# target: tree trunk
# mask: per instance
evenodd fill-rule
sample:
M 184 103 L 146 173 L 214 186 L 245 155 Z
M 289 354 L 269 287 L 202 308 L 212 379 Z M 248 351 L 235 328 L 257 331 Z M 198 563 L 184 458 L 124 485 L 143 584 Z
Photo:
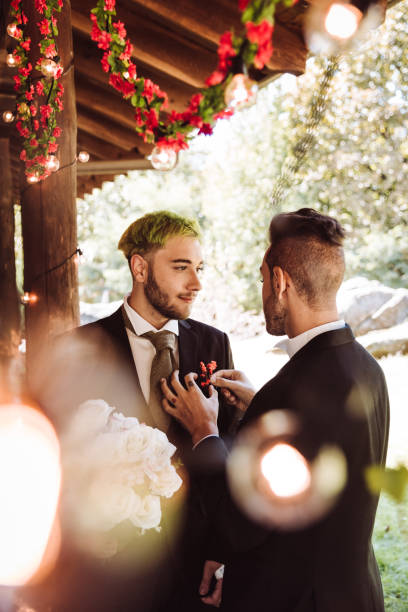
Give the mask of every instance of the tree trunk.
M 16 274 L 14 244 L 14 211 L 13 207 L 9 145 L 9 139 L 0 139 L 0 225 L 2 237 L 0 243 L 0 292 L 1 298 L 0 321 L 0 401 L 7 401 L 13 394 L 13 385 L 10 379 L 12 362 L 18 355 L 18 349 L 20 341 L 20 323 L 19 298 L 16 283 Z
M 76 114 L 74 84 L 73 55 L 70 2 L 65 0 L 61 14 L 56 13 L 59 32 L 58 49 L 64 71 L 61 81 L 64 86 L 64 110 L 57 114 L 57 123 L 63 130 L 62 137 L 58 139 L 59 145 L 57 156 L 60 162 L 60 169 L 44 181 L 22 187 L 22 222 L 24 253 L 24 290 L 33 293 L 38 297 L 37 303 L 26 305 L 27 372 L 29 377 L 39 349 L 45 349 L 51 337 L 77 325 L 79 321 L 79 310 L 76 261 L 72 255 L 77 247 L 76 214 Z M 29 34 L 33 40 L 31 63 L 36 65 L 39 34 L 37 23 L 40 17 L 32 0 L 25 0 L 24 4 L 28 19 Z

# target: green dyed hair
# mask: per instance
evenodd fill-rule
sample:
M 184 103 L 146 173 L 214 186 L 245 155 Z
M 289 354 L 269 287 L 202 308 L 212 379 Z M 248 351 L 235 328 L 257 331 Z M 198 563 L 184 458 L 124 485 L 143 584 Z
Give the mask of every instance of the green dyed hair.
M 122 251 L 128 260 L 135 254 L 139 254 L 143 256 L 148 253 L 164 247 L 166 243 L 171 237 L 180 236 L 196 238 L 201 240 L 201 230 L 196 220 L 167 211 L 157 211 L 159 212 L 149 213 L 133 222 L 125 231 L 121 237 L 118 244 L 118 249 Z

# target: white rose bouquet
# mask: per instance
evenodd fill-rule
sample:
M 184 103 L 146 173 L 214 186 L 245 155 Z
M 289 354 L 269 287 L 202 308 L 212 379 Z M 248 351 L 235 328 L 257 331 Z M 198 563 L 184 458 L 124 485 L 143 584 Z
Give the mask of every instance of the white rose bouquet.
M 134 526 L 143 530 L 159 528 L 161 517 L 161 497 L 169 498 L 180 488 L 182 481 L 171 462 L 171 458 L 176 450 L 162 431 L 139 422 L 137 418 L 123 416 L 101 399 L 87 401 L 79 406 L 62 440 L 65 483 L 65 505 L 72 519 L 81 531 L 106 532 L 128 519 Z

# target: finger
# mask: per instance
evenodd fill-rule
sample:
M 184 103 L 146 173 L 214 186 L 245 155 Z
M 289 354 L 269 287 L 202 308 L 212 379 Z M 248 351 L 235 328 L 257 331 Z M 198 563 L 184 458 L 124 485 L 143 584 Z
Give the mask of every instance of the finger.
M 184 378 L 187 388 L 190 391 L 199 391 L 199 389 L 195 381 L 198 377 L 196 373 L 192 372 L 189 372 Z
M 226 388 L 222 388 L 221 391 L 222 396 L 224 397 L 228 404 L 233 405 L 237 404 L 238 402 L 238 398 Z
M 199 591 L 200 595 L 204 595 L 205 596 L 208 592 L 210 588 L 211 578 L 213 574 L 213 571 L 210 566 L 206 563 L 205 563 L 203 568 L 203 572 L 202 579 L 200 584 Z
M 173 388 L 176 395 L 182 395 L 185 391 L 185 390 L 180 382 L 179 377 L 179 370 L 174 370 L 174 371 L 171 377 L 171 384 Z
M 212 375 L 210 379 L 211 383 L 218 387 L 223 388 L 228 388 L 232 390 L 238 388 L 240 383 L 234 380 L 226 378 L 220 377 L 217 372 L 217 374 Z
M 219 607 L 221 602 L 222 594 L 222 586 L 223 580 L 221 580 L 223 579 L 217 580 L 216 585 L 213 592 L 208 596 L 200 598 L 202 602 L 208 605 L 213 605 L 211 606 Z
M 213 385 L 209 385 L 209 396 L 210 398 L 213 397 L 217 398 L 218 397 L 218 393 L 214 386 Z
M 169 414 L 174 417 L 178 419 L 178 416 L 179 414 L 176 408 L 165 398 L 163 398 L 162 401 L 162 405 L 164 410 Z
M 177 396 L 172 392 L 168 386 L 166 379 L 162 378 L 160 382 L 161 382 L 161 386 L 162 392 L 166 399 L 173 404 L 175 404 L 177 400 Z
M 214 378 L 220 377 L 221 378 L 231 379 L 235 379 L 236 370 L 232 369 L 219 369 L 221 370 L 217 370 L 213 375 L 212 373 L 211 379 Z

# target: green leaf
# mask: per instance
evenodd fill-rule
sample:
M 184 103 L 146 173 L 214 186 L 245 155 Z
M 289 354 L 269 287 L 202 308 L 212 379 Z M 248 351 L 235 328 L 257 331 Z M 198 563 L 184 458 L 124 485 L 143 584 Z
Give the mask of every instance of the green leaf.
M 403 499 L 405 494 L 405 490 L 408 485 L 408 469 L 402 465 L 394 469 L 375 465 L 367 467 L 365 474 L 367 485 L 371 492 L 379 494 L 382 489 L 400 503 Z

